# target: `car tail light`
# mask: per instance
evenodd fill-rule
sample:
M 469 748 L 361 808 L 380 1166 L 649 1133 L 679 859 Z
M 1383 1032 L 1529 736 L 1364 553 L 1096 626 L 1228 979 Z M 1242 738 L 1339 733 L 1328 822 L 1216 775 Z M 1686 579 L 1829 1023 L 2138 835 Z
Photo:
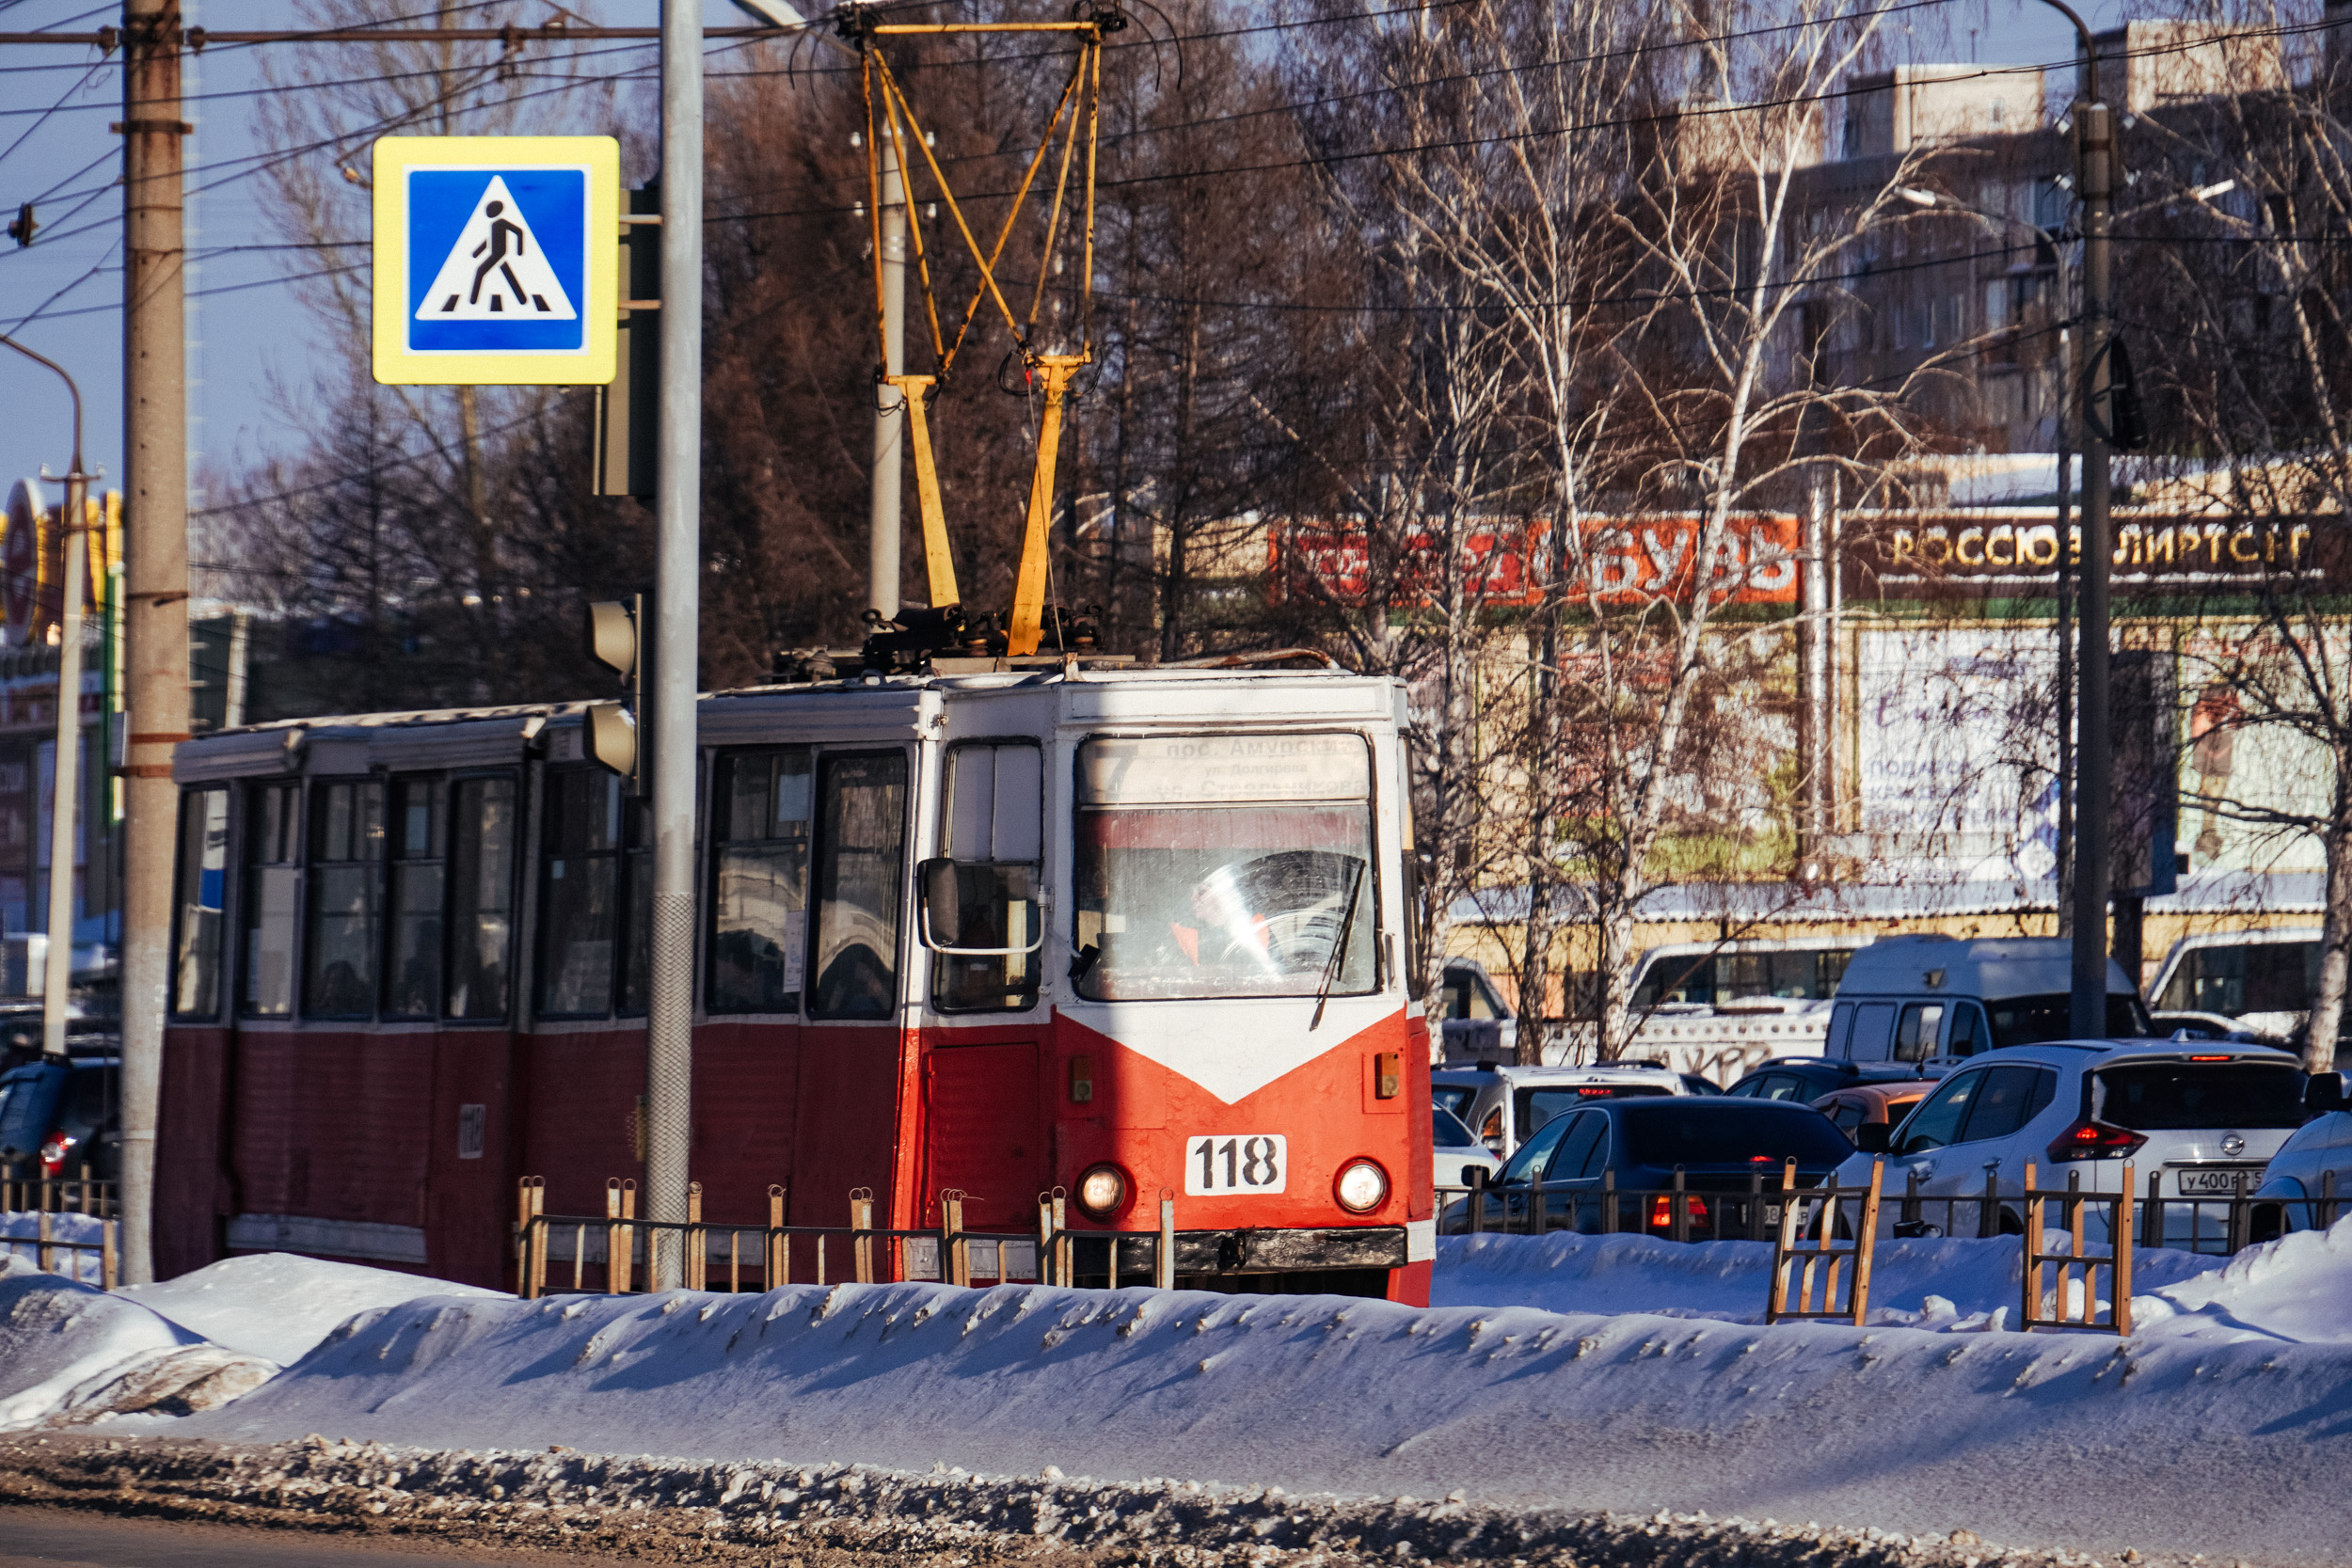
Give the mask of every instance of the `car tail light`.
M 2052 1141 L 2047 1149 L 2048 1159 L 2060 1163 L 2129 1157 L 2148 1141 L 2143 1134 L 2085 1117 L 2078 1121 Z
M 1670 1195 L 1660 1194 L 1654 1196 L 1649 1223 L 1652 1228 L 1669 1228 L 1673 1223 L 1672 1198 Z M 1705 1225 L 1708 1217 L 1708 1208 L 1703 1198 L 1685 1195 L 1691 1220 L 1694 1224 Z
M 51 1132 L 40 1147 L 39 1155 L 46 1174 L 53 1178 L 61 1175 L 68 1155 L 77 1140 L 61 1130 Z
M 2234 1060 L 2233 1056 L 2226 1054 L 2193 1054 L 2185 1058 L 2190 1063 L 2220 1063 Z

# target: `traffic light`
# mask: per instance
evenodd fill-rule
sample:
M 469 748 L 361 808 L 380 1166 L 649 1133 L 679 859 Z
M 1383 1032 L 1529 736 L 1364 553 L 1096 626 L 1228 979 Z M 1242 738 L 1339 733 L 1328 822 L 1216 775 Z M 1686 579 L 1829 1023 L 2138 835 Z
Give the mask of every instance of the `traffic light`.
M 591 602 L 586 626 L 586 650 L 592 657 L 615 671 L 624 682 L 623 701 L 590 704 L 585 716 L 584 746 L 590 758 L 628 781 L 631 794 L 644 794 L 638 735 L 644 688 L 642 620 L 643 595 L 634 595 L 628 601 Z

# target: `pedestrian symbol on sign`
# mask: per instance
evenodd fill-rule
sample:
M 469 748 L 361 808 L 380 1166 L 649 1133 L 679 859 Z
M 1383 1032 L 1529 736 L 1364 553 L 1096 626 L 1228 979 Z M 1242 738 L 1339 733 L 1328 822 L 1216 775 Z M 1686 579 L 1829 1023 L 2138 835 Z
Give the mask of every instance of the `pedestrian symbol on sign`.
M 493 175 L 425 292 L 416 313 L 419 321 L 484 321 L 516 317 L 551 321 L 571 321 L 577 314 L 571 299 L 502 176 Z

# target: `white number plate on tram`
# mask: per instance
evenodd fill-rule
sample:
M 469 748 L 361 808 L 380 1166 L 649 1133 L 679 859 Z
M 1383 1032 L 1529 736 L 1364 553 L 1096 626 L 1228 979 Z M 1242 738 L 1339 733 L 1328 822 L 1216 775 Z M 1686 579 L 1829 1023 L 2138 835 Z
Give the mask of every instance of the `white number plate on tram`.
M 1223 1196 L 1238 1194 L 1281 1194 L 1288 1175 L 1287 1138 L 1279 1134 L 1200 1135 L 1187 1141 L 1184 1189 L 1186 1196 Z

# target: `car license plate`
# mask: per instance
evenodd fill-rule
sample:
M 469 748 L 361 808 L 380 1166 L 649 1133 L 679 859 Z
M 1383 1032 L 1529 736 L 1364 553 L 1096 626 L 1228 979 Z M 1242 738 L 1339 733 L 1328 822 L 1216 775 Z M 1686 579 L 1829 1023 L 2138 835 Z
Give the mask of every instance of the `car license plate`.
M 1200 1135 L 1186 1140 L 1185 1190 L 1187 1196 L 1272 1195 L 1284 1192 L 1288 1174 L 1287 1137 L 1279 1134 Z
M 2178 1190 L 2182 1196 L 2230 1196 L 2235 1194 L 2239 1179 L 2243 1176 L 2246 1193 L 2251 1194 L 2259 1185 L 2262 1178 L 2261 1169 L 2183 1169 L 2178 1172 Z

